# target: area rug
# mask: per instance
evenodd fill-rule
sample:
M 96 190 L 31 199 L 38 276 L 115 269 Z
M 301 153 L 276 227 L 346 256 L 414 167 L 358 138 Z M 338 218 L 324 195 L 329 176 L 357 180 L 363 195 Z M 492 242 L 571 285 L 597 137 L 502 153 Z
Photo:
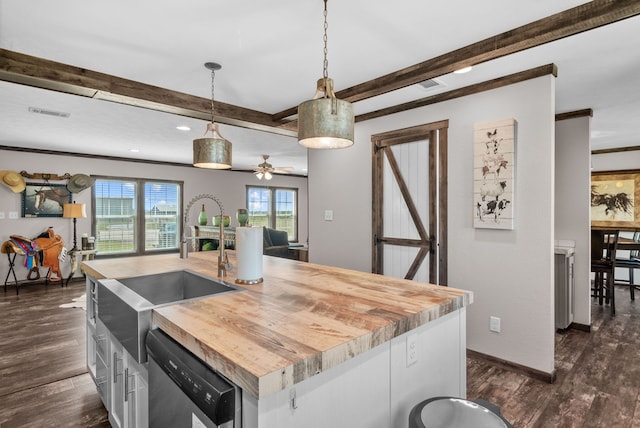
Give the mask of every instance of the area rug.
M 66 303 L 59 306 L 61 308 L 75 308 L 73 307 L 81 308 L 86 311 L 86 294 L 83 294 L 83 295 L 77 298 L 72 299 L 72 303 Z

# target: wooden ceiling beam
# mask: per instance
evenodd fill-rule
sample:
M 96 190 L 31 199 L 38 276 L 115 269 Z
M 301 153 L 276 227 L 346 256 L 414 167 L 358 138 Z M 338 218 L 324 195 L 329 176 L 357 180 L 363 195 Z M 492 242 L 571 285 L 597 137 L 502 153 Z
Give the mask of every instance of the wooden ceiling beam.
M 101 73 L 61 63 L 6 50 L 0 48 L 0 80 L 76 95 L 98 99 L 204 120 L 211 120 L 211 100 Z M 216 101 L 216 122 L 290 136 L 297 136 L 297 125 L 284 121 L 274 121 L 271 114 Z
M 542 66 L 483 82 L 426 97 L 416 100 L 389 107 L 355 116 L 356 123 L 405 111 L 450 100 L 514 84 L 546 75 L 552 75 L 557 78 L 557 67 L 554 63 Z
M 464 47 L 400 70 L 336 92 L 336 97 L 354 103 L 447 74 L 467 66 L 479 64 L 587 31 L 635 16 L 640 15 L 640 0 L 595 0 L 590 2 L 544 18 Z M 275 121 L 295 116 L 297 112 L 297 106 L 272 115 Z
M 606 25 L 640 14 L 640 0 L 595 0 L 525 25 L 420 63 L 346 89 L 336 93 L 337 97 L 352 102 L 360 101 L 449 73 L 468 65 L 475 65 Z M 0 80 L 139 107 L 209 121 L 211 100 L 44 59 L 6 50 L 0 48 Z M 289 136 L 297 136 L 297 121 L 286 119 L 297 114 L 297 106 L 275 114 L 266 113 L 216 101 L 216 122 Z M 358 116 L 358 122 L 383 113 L 387 114 L 413 106 L 405 104 Z

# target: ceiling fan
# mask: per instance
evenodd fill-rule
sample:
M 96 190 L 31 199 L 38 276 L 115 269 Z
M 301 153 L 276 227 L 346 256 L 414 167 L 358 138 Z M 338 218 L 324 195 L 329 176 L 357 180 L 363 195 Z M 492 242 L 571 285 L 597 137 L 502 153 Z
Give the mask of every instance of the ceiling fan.
M 268 180 L 272 179 L 273 173 L 288 174 L 294 168 L 290 167 L 275 167 L 267 161 L 270 155 L 262 155 L 264 161 L 260 164 L 254 169 L 254 173 L 260 181 L 263 179 Z

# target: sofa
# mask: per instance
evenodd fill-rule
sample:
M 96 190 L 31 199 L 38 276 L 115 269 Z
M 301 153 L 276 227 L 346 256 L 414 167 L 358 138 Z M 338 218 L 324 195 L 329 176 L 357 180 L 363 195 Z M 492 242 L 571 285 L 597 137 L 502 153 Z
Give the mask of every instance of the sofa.
M 265 227 L 263 229 L 263 254 L 277 257 L 288 258 L 292 258 L 292 255 L 289 249 L 288 233 L 285 231 L 281 231 Z

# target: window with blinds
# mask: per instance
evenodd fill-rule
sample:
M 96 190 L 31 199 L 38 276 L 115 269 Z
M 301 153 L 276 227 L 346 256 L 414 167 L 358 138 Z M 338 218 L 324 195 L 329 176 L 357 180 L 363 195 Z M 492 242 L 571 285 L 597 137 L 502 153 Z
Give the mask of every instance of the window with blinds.
M 94 234 L 96 238 L 96 246 L 99 255 L 124 255 L 177 250 L 179 243 L 182 183 L 141 179 L 98 178 L 93 187 L 93 198 Z
M 297 197 L 298 189 L 256 186 L 247 186 L 247 208 L 249 215 L 249 223 L 253 226 L 263 226 L 287 232 L 289 241 L 297 241 L 297 226 L 298 222 Z

